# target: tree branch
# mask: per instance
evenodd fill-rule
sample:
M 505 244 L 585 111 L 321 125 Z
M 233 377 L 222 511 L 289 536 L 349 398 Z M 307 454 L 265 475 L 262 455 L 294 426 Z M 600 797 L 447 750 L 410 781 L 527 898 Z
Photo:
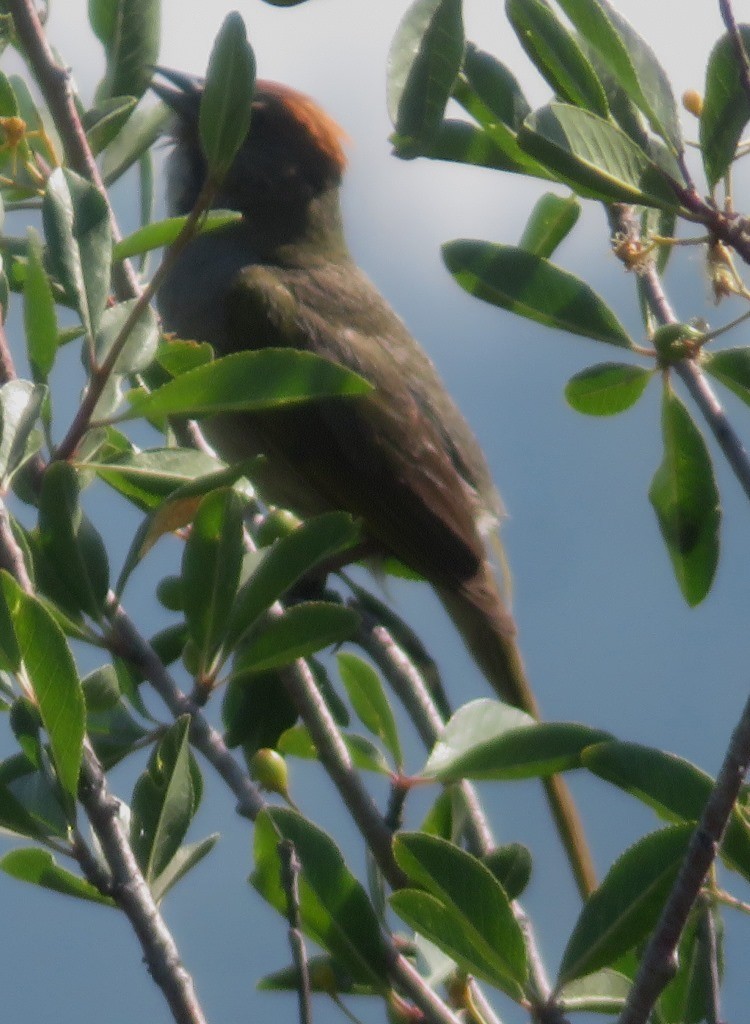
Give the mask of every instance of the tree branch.
M 186 714 L 190 716 L 190 741 L 215 769 L 238 799 L 238 812 L 253 821 L 265 807 L 266 802 L 247 772 L 231 753 L 220 733 L 209 724 L 197 704 L 182 692 L 149 643 L 140 633 L 119 602 L 115 594 L 109 593 L 107 605 L 107 613 L 112 629 L 109 639 L 111 649 L 135 666 L 154 688 L 175 718 Z
M 698 898 L 707 874 L 717 855 L 721 841 L 750 762 L 750 699 L 732 735 L 723 765 L 691 841 L 677 878 L 644 954 L 619 1024 L 645 1024 L 660 993 L 673 975 L 677 945 L 689 913 Z M 674 370 L 685 383 L 745 492 L 750 498 L 750 458 L 695 359 L 686 359 L 674 364 Z M 652 264 L 645 268 L 641 279 L 648 304 L 660 325 L 678 322 L 665 293 L 656 267 Z M 628 236 L 635 236 L 639 231 L 632 208 L 623 206 L 611 209 L 610 215 L 616 228 Z
M 58 63 L 47 39 L 33 0 L 8 0 L 7 7 L 13 18 L 15 30 L 35 79 L 43 95 L 64 148 L 66 158 L 70 167 L 93 184 L 106 202 L 114 240 L 119 241 L 121 237 L 118 225 L 97 165 L 92 153 L 76 107 L 71 87 L 71 73 Z M 114 266 L 116 294 L 120 300 L 136 297 L 140 290 L 138 279 L 128 260 Z
M 736 56 L 740 82 L 746 96 L 747 101 L 750 102 L 750 62 L 741 33 L 733 12 L 730 0 L 719 0 L 719 7 L 721 15 L 730 38 Z
M 192 979 L 182 963 L 176 944 L 163 919 L 137 863 L 119 814 L 118 801 L 108 794 L 104 772 L 92 749 L 86 745 L 82 764 L 79 797 L 86 811 L 111 873 L 111 884 L 109 892 L 126 915 L 141 944 L 149 972 L 162 991 L 177 1024 L 207 1024 L 196 995 Z
M 739 721 L 733 733 L 728 750 L 715 784 L 690 843 L 685 858 L 656 928 L 646 949 L 619 1024 L 645 1024 L 659 995 L 674 973 L 675 951 L 689 913 L 698 898 L 707 875 L 717 855 L 721 841 L 750 763 L 750 698 L 746 703 Z
M 386 629 L 358 605 L 357 609 L 363 620 L 357 642 L 373 658 L 406 708 L 426 747 L 430 750 L 440 737 L 445 724 L 419 672 Z M 519 901 L 512 901 L 513 912 L 523 931 L 528 958 L 530 982 L 535 1007 L 544 1008 L 550 1022 L 561 1019 L 561 1012 L 550 1003 L 552 989 L 532 925 Z M 490 825 L 483 810 L 475 789 L 464 780 L 459 787 L 467 815 L 467 843 L 476 856 L 482 857 L 491 852 L 496 845 Z M 483 1001 L 479 988 L 475 986 L 476 992 Z M 559 1016 L 552 1017 L 555 1010 Z

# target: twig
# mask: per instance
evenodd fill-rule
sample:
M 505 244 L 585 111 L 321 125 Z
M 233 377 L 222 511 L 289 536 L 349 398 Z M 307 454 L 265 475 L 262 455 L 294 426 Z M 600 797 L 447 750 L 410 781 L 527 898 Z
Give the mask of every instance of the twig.
M 99 842 L 111 875 L 106 881 L 105 893 L 112 896 L 128 918 L 141 944 L 150 973 L 163 992 L 177 1024 L 205 1024 L 205 1018 L 196 997 L 192 980 L 182 963 L 175 943 L 162 917 L 139 867 L 118 813 L 118 802 L 108 794 L 104 771 L 87 738 L 84 745 L 79 786 L 79 796 Z M 20 585 L 28 594 L 34 591 L 26 568 L 21 550 L 13 535 L 6 510 L 3 504 L 0 508 L 0 561 L 9 568 Z M 91 869 L 90 858 L 83 856 L 82 861 L 84 868 Z M 97 880 L 105 885 L 104 876 L 100 874 Z
M 107 605 L 107 613 L 112 629 L 109 639 L 111 649 L 136 667 L 155 689 L 175 718 L 188 714 L 191 720 L 190 737 L 192 743 L 212 765 L 238 799 L 238 812 L 253 821 L 267 804 L 258 789 L 227 747 L 220 733 L 209 724 L 196 704 L 182 692 L 149 643 L 139 632 L 113 593 L 109 593 Z
M 424 981 L 410 962 L 392 947 L 389 972 L 395 981 L 408 993 L 409 997 L 433 1024 L 461 1024 L 460 1020 Z
M 385 627 L 377 622 L 357 603 L 356 608 L 361 617 L 362 623 L 357 639 L 359 646 L 369 654 L 381 670 L 405 708 L 427 750 L 432 748 L 440 737 L 445 723 L 419 672 Z M 488 853 L 496 846 L 491 828 L 473 788 L 464 781 L 459 787 L 467 813 L 468 843 L 473 852 L 480 857 Z
M 10 522 L 10 517 L 5 503 L 0 500 L 0 567 L 6 569 L 18 582 L 27 593 L 32 593 L 33 587 L 24 560 L 22 551 L 13 534 Z
M 290 840 L 282 840 L 278 847 L 281 864 L 281 883 L 286 896 L 287 916 L 289 923 L 289 939 L 293 961 L 297 971 L 298 980 L 299 1020 L 300 1024 L 312 1024 L 311 989 L 306 951 L 300 925 L 299 878 L 301 867 L 294 845 Z
M 393 888 L 400 888 L 407 884 L 407 878 L 396 864 L 391 848 L 392 834 L 354 767 L 351 757 L 311 672 L 306 662 L 300 659 L 280 673 L 283 685 L 294 703 L 313 740 L 322 763 L 340 794 L 350 814 L 363 836 L 384 876 Z
M 95 186 L 106 202 L 114 240 L 119 241 L 121 236 L 117 222 L 77 110 L 71 88 L 71 73 L 58 63 L 47 39 L 33 0 L 8 0 L 7 7 L 13 18 L 14 27 L 34 76 L 47 105 L 64 148 L 67 161 L 72 168 Z M 130 263 L 125 261 L 114 268 L 116 292 L 120 300 L 136 297 L 140 290 L 137 277 Z
M 0 384 L 4 384 L 17 378 L 17 374 L 15 368 L 10 347 L 5 329 L 4 320 L 7 310 L 0 308 Z
M 177 1024 L 206 1024 L 206 1020 L 196 996 L 191 976 L 183 965 L 176 945 L 161 915 L 138 865 L 119 815 L 118 801 L 108 794 L 104 772 L 92 749 L 88 746 L 84 752 L 78 796 L 86 811 L 112 875 L 111 894 L 128 918 L 140 942 L 149 972 L 162 991 Z
M 747 101 L 750 102 L 750 63 L 743 39 L 734 15 L 730 0 L 719 0 L 719 7 L 721 15 L 730 38 L 736 57 L 740 83 L 745 93 Z
M 690 843 L 673 888 L 664 907 L 661 917 L 646 949 L 619 1024 L 645 1024 L 660 993 L 674 974 L 675 951 L 689 913 L 698 898 L 707 875 L 716 857 L 721 841 L 750 762 L 750 700 L 748 700 L 731 738 L 728 750 L 715 784 Z
M 121 329 L 110 347 L 104 362 L 93 371 L 86 392 L 66 435 L 54 453 L 55 460 L 66 460 L 72 456 L 89 426 L 96 406 L 114 370 L 116 364 L 136 324 L 148 306 L 180 254 L 195 235 L 199 222 L 210 205 L 215 192 L 215 185 L 209 180 L 176 239 L 169 249 L 153 277 L 140 294 Z
M 674 371 L 685 384 L 746 494 L 750 499 L 750 457 L 696 360 L 686 359 L 673 364 Z M 677 318 L 665 293 L 656 267 L 652 264 L 646 267 L 641 276 L 645 296 L 652 311 L 660 325 L 678 323 Z M 631 208 L 618 206 L 610 213 L 616 228 L 625 235 L 639 231 Z
M 698 925 L 698 939 L 706 947 L 709 972 L 709 990 L 707 994 L 709 1001 L 709 1011 L 707 1015 L 707 1024 L 721 1024 L 721 985 L 719 965 L 719 949 L 714 912 L 710 899 L 704 898 L 700 910 L 701 914 Z
M 720 843 L 750 761 L 750 701 L 748 701 L 732 736 L 721 770 L 690 843 L 677 878 L 644 954 L 619 1024 L 644 1024 L 662 990 L 674 973 L 676 949 L 689 912 L 699 897 L 702 885 L 717 855 Z M 750 498 L 750 458 L 695 360 L 686 359 L 675 364 L 674 369 L 687 386 L 745 492 Z M 678 322 L 654 265 L 646 268 L 642 276 L 644 292 L 649 306 L 660 325 Z M 632 207 L 618 206 L 610 209 L 610 217 L 614 226 L 624 234 L 636 234 L 638 230 Z
M 426 747 L 430 750 L 437 741 L 444 727 L 444 722 L 418 671 L 385 628 L 357 606 L 363 619 L 357 642 L 372 657 L 404 704 Z M 535 1007 L 544 1009 L 551 1021 L 554 1008 L 550 1003 L 552 989 L 532 926 L 521 904 L 513 900 L 512 907 L 514 915 L 523 930 L 529 965 L 530 984 Z M 467 839 L 470 849 L 478 856 L 485 856 L 496 846 L 493 834 L 474 787 L 464 780 L 459 787 L 467 815 Z M 486 1003 L 477 986 L 472 984 L 472 997 Z M 488 1006 L 482 1012 L 485 1020 L 492 1020 Z

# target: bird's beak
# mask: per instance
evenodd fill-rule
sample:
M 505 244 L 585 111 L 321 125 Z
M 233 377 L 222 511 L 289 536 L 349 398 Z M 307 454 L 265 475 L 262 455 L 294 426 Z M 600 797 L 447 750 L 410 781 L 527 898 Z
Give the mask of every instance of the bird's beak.
M 187 119 L 193 119 L 197 117 L 203 85 L 203 80 L 197 77 L 162 66 L 154 65 L 153 70 L 154 74 L 166 79 L 169 84 L 152 79 L 150 87 L 179 117 Z

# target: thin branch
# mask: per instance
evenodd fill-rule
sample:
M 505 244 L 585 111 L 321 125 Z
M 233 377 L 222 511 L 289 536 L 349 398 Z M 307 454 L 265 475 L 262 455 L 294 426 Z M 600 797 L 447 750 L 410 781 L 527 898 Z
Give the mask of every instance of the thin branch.
M 750 763 L 750 700 L 748 700 L 731 738 L 728 750 L 715 784 L 690 843 L 677 878 L 643 957 L 619 1024 L 645 1024 L 659 995 L 674 973 L 676 947 L 689 914 L 699 896 L 707 875 L 717 855 L 720 844 Z
M 58 63 L 47 39 L 33 0 L 8 0 L 7 7 L 13 18 L 14 27 L 36 82 L 41 91 L 63 145 L 67 161 L 70 167 L 93 184 L 106 202 L 114 240 L 119 241 L 121 236 L 117 222 L 98 168 L 90 148 L 75 103 L 69 71 Z M 138 279 L 129 262 L 125 261 L 114 268 L 116 293 L 120 300 L 136 297 L 140 291 Z
M 299 1024 L 312 1024 L 311 988 L 306 951 L 300 925 L 299 880 L 301 865 L 293 843 L 289 840 L 281 840 L 278 848 L 281 864 L 281 877 L 282 887 L 285 893 L 289 926 L 289 939 L 293 961 L 298 975 Z
M 84 745 L 79 786 L 79 798 L 86 811 L 107 863 L 111 878 L 98 874 L 98 881 L 105 885 L 105 893 L 112 896 L 128 918 L 141 944 L 150 973 L 163 992 L 177 1024 L 207 1024 L 198 1002 L 191 977 L 182 964 L 176 945 L 161 915 L 137 862 L 118 812 L 119 802 L 108 794 L 104 771 L 87 738 Z M 0 561 L 9 568 L 20 585 L 28 593 L 33 593 L 33 587 L 27 571 L 21 550 L 12 532 L 4 504 L 0 509 Z M 96 885 L 90 858 L 83 855 L 82 864 Z
M 692 838 L 677 878 L 644 954 L 619 1024 L 645 1024 L 660 993 L 674 974 L 677 945 L 691 909 L 698 898 L 707 875 L 717 855 L 721 841 L 750 762 L 750 699 L 732 735 L 724 762 Z M 675 364 L 674 370 L 684 381 L 746 493 L 750 498 L 750 459 L 696 361 L 686 359 Z M 660 325 L 678 322 L 654 265 L 646 268 L 641 279 L 648 304 Z M 625 234 L 636 234 L 638 230 L 632 207 L 615 207 L 609 212 L 615 227 Z
M 0 384 L 4 384 L 12 380 L 17 379 L 17 374 L 15 368 L 11 350 L 5 329 L 4 319 L 7 312 L 5 309 L 0 309 Z
M 210 725 L 197 705 L 182 692 L 149 643 L 140 633 L 113 593 L 109 593 L 107 607 L 107 613 L 112 629 L 109 639 L 111 649 L 136 667 L 154 688 L 175 718 L 188 714 L 191 720 L 190 735 L 191 742 L 212 765 L 238 799 L 238 812 L 253 821 L 267 803 L 246 772 L 227 747 L 220 733 Z
M 401 986 L 415 1004 L 433 1024 L 461 1024 L 460 1020 L 425 982 L 410 962 L 393 948 L 391 952 L 391 961 L 389 965 L 389 972 L 396 983 Z
M 362 622 L 357 639 L 359 646 L 369 654 L 381 670 L 399 699 L 403 704 L 425 747 L 430 750 L 440 737 L 445 723 L 419 672 L 385 627 L 378 622 L 357 604 L 357 610 Z M 468 840 L 469 846 L 476 855 L 483 856 L 494 848 L 495 842 L 490 825 L 482 809 L 473 787 L 464 782 L 459 787 L 467 812 Z
M 750 498 L 750 456 L 728 418 L 725 411 L 711 387 L 698 362 L 691 359 L 685 359 L 673 365 L 674 371 L 685 384 L 736 476 L 746 495 Z M 642 287 L 650 308 L 660 325 L 678 323 L 678 319 L 665 293 L 656 267 L 650 263 L 641 274 Z M 631 207 L 618 206 L 613 208 L 610 214 L 615 228 L 623 234 L 638 233 L 639 229 Z
M 430 750 L 440 737 L 445 724 L 435 703 L 425 685 L 422 676 L 385 628 L 357 606 L 363 622 L 356 642 L 373 658 L 406 708 L 426 747 Z M 550 1004 L 552 989 L 532 926 L 521 904 L 517 901 L 512 901 L 513 914 L 523 930 L 529 965 L 529 981 L 535 1007 L 544 1009 L 551 1021 L 556 1008 Z M 496 846 L 493 834 L 474 787 L 464 780 L 459 787 L 467 817 L 467 843 L 476 856 L 485 856 Z M 477 986 L 472 986 L 472 998 L 484 1000 Z M 486 1020 L 492 1019 L 483 1011 Z
M 103 770 L 92 749 L 88 745 L 84 751 L 79 789 L 79 797 L 86 811 L 112 875 L 110 894 L 127 916 L 140 942 L 149 972 L 162 991 L 177 1024 L 207 1024 L 196 995 L 192 979 L 182 963 L 176 944 L 163 919 L 137 863 L 119 813 L 118 801 L 109 795 Z
M 104 363 L 93 371 L 86 392 L 66 435 L 54 453 L 55 460 L 65 460 L 71 457 L 90 425 L 94 411 L 113 373 L 116 364 L 133 330 L 181 253 L 195 235 L 201 219 L 210 205 L 215 193 L 215 184 L 209 180 L 176 239 L 169 249 L 153 277 L 140 294 L 121 329 L 109 349 Z
M 297 662 L 284 673 L 286 684 L 321 755 L 321 760 L 340 792 L 348 809 L 373 853 L 383 874 L 393 886 L 402 886 L 407 881 L 396 865 L 391 850 L 391 834 L 353 767 L 347 750 L 304 662 Z M 133 663 L 156 690 L 174 715 L 190 714 L 191 718 L 191 742 L 216 769 L 238 798 L 238 810 L 254 820 L 266 804 L 247 774 L 233 758 L 220 735 L 207 723 L 200 710 L 178 687 L 156 654 L 131 621 L 112 593 L 108 603 L 108 614 L 112 627 L 111 644 L 113 651 Z M 397 950 L 390 948 L 396 978 L 412 1001 L 423 1010 L 432 1024 L 459 1024 L 442 1002 L 429 988 L 415 970 L 404 968 Z
M 299 660 L 280 672 L 282 682 L 306 726 L 317 749 L 320 760 L 340 794 L 349 812 L 369 847 L 382 873 L 393 888 L 400 888 L 407 884 L 407 878 L 396 864 L 391 848 L 392 834 L 379 810 L 362 782 L 344 742 L 306 662 Z
M 9 514 L 4 502 L 0 501 L 0 567 L 7 570 L 27 593 L 33 593 L 33 586 L 24 560 L 22 551 L 15 538 L 12 531 Z
M 740 83 L 745 93 L 746 101 L 750 102 L 750 62 L 740 30 L 733 12 L 730 0 L 719 0 L 719 7 L 721 15 L 730 38 L 736 57 Z

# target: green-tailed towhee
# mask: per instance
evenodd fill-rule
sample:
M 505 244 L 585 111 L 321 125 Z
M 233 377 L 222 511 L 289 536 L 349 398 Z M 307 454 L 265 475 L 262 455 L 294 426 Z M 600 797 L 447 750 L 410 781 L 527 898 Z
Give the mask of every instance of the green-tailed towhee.
M 243 349 L 285 346 L 313 352 L 356 371 L 375 387 L 365 398 L 322 401 L 261 413 L 217 417 L 202 424 L 209 439 L 228 461 L 267 454 L 267 471 L 256 482 L 265 501 L 306 514 L 341 508 L 361 518 L 375 552 L 395 557 L 430 581 L 486 677 L 501 698 L 538 718 L 539 711 L 519 654 L 514 621 L 501 596 L 488 552 L 487 536 L 497 525 L 499 501 L 480 447 L 424 351 L 349 255 L 342 227 L 339 192 L 346 163 L 342 130 L 314 101 L 288 87 L 261 80 L 256 85 L 248 135 L 212 204 L 242 213 L 239 223 L 195 237 L 173 263 L 159 292 L 158 304 L 165 328 L 181 337 L 209 342 L 220 356 Z M 153 82 L 154 91 L 175 111 L 174 144 L 168 166 L 170 212 L 185 215 L 194 206 L 207 175 L 197 130 L 202 81 L 172 70 L 157 69 L 168 84 Z M 593 887 L 593 873 L 572 801 L 561 779 L 547 779 L 548 794 L 582 891 Z

